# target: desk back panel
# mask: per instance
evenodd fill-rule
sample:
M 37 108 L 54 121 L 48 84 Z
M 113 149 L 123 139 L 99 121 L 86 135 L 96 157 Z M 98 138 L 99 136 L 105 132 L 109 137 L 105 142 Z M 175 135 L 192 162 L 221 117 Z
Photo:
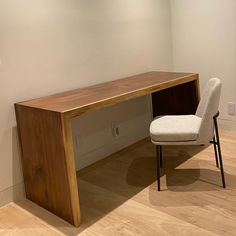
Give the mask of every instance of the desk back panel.
M 153 116 L 154 117 L 162 115 L 176 115 L 195 114 L 199 101 L 199 97 L 198 80 L 194 80 L 174 87 L 169 88 L 156 92 L 152 94 Z

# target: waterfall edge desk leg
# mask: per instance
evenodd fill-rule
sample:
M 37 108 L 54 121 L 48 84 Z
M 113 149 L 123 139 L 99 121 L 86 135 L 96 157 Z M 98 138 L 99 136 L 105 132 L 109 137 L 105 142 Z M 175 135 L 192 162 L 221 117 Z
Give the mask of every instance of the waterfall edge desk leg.
M 19 136 L 21 144 L 23 173 L 26 193 L 26 197 L 30 200 L 45 208 L 58 216 L 76 226 L 79 226 L 80 222 L 80 211 L 76 172 L 73 149 L 73 145 L 70 119 L 60 113 L 23 106 L 16 104 L 15 106 Z

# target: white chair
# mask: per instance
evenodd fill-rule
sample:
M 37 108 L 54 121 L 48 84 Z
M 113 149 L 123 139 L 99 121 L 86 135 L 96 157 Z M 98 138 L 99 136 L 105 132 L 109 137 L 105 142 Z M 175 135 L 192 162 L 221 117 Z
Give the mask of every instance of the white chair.
M 221 90 L 221 81 L 217 78 L 211 78 L 208 82 L 202 94 L 202 97 L 199 104 L 195 115 L 169 115 L 156 117 L 151 123 L 150 128 L 150 134 L 152 143 L 156 145 L 157 167 L 157 188 L 160 192 L 160 165 L 162 168 L 162 146 L 167 145 L 203 145 L 209 143 L 214 144 L 214 149 L 217 168 L 220 166 L 223 188 L 225 188 L 225 182 L 222 158 L 220 144 L 218 128 L 217 123 L 217 118 L 219 115 L 218 109 Z M 219 156 L 219 162 L 217 161 Z

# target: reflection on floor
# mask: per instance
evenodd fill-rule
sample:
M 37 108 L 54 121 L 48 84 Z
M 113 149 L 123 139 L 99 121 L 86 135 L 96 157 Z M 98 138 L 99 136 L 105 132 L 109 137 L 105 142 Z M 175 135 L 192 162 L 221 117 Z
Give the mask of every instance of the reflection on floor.
M 227 189 L 222 189 L 221 184 L 220 170 L 216 168 L 215 163 L 213 146 L 203 147 L 164 147 L 163 153 L 164 161 L 162 172 L 161 184 L 162 192 L 156 192 L 155 147 L 148 141 L 142 141 L 83 170 L 78 173 L 78 182 L 80 190 L 80 197 L 82 217 L 81 227 L 76 228 L 27 200 L 17 203 L 12 203 L 0 209 L 0 235 L 91 235 L 195 235 L 236 235 L 236 134 L 226 131 L 222 131 L 221 135 L 222 149 Z

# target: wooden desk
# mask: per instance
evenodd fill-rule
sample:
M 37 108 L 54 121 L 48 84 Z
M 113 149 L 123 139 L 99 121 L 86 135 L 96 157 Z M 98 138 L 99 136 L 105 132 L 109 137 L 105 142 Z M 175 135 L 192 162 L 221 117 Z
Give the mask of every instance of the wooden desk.
M 88 87 L 41 98 L 15 104 L 16 115 L 22 152 L 22 163 L 26 194 L 27 198 L 50 211 L 74 225 L 79 227 L 80 221 L 80 210 L 78 190 L 74 157 L 71 124 L 71 119 L 86 112 L 94 110 L 148 94 L 152 94 L 153 108 L 153 115 L 170 114 L 190 114 L 195 112 L 199 100 L 198 81 L 198 74 L 161 72 L 150 72 Z

